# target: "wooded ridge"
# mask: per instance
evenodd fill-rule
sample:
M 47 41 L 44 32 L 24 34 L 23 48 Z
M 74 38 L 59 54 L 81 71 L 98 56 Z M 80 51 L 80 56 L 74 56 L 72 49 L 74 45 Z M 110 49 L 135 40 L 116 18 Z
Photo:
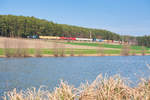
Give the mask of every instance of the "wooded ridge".
M 57 36 L 72 37 L 89 38 L 97 38 L 109 40 L 124 41 L 133 41 L 137 43 L 137 45 L 141 45 L 145 46 L 150 47 L 150 36 L 142 36 L 138 37 L 130 36 L 122 36 L 113 32 L 107 30 L 99 29 L 86 28 L 82 27 L 69 25 L 63 24 L 58 24 L 51 21 L 48 21 L 43 19 L 39 19 L 32 16 L 32 17 L 9 15 L 0 15 L 0 36 L 13 37 L 25 37 L 31 35 L 36 35 L 41 36 L 39 35 L 46 36 Z

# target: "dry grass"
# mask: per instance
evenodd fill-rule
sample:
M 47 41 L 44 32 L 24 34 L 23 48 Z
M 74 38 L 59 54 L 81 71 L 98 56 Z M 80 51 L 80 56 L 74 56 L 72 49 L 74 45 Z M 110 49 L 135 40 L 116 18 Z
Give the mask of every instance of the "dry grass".
M 61 81 L 59 86 L 57 87 L 51 92 L 48 89 L 44 88 L 39 88 L 37 91 L 36 88 L 27 89 L 26 91 L 21 91 L 17 92 L 15 88 L 13 91 L 6 92 L 4 96 L 3 95 L 3 100 L 150 100 L 150 82 L 145 80 L 143 80 L 139 83 L 137 87 L 130 87 L 127 80 L 123 78 L 122 78 L 118 75 L 116 75 L 112 77 L 102 77 L 102 75 L 99 75 L 94 82 L 90 84 L 87 82 L 86 84 L 82 84 L 79 88 L 75 88 L 67 83 L 62 81 Z
M 124 44 L 122 49 L 121 54 L 123 56 L 129 56 L 130 48 L 130 46 L 126 44 Z
M 105 56 L 104 52 L 104 48 L 103 48 L 101 43 L 99 43 L 99 48 L 97 49 L 98 51 L 97 52 L 99 56 Z
M 145 47 L 143 45 L 142 47 L 142 51 L 141 52 L 143 56 L 145 55 L 146 51 Z
M 27 57 L 29 55 L 27 50 L 26 47 L 27 49 L 26 41 L 22 39 L 18 38 L 18 39 L 5 38 L 4 43 L 4 45 L 3 43 L 5 50 L 4 48 L 5 56 L 8 57 Z M 12 47 L 13 45 L 13 49 Z
M 55 88 L 53 92 L 51 93 L 49 93 L 49 100 L 75 100 L 76 94 L 75 95 L 76 91 L 76 90 L 73 86 L 69 86 L 66 82 L 61 81 L 60 86 Z
M 36 40 L 35 45 L 35 57 L 42 57 L 41 48 L 42 48 L 41 41 L 40 40 Z
M 60 55 L 61 57 L 65 57 L 65 46 L 66 45 L 62 44 L 59 49 L 60 51 Z
M 58 46 L 57 41 L 54 41 L 53 44 L 53 53 L 55 57 L 58 57 L 59 55 L 59 50 Z
M 53 92 L 47 91 L 49 90 L 43 87 L 39 88 L 38 90 L 35 88 L 28 89 L 25 91 L 23 91 L 17 92 L 15 88 L 13 91 L 10 91 L 4 94 L 6 95 L 3 96 L 3 100 L 75 100 L 75 96 L 76 96 L 74 92 L 75 92 L 76 89 L 72 86 L 69 85 L 65 82 L 61 81 L 61 82 L 59 86 L 60 87 L 56 87 Z
M 136 54 L 136 50 L 132 49 L 134 50 L 131 50 L 132 54 L 132 56 L 135 56 Z
M 72 47 L 71 50 L 70 56 L 74 56 L 74 49 Z

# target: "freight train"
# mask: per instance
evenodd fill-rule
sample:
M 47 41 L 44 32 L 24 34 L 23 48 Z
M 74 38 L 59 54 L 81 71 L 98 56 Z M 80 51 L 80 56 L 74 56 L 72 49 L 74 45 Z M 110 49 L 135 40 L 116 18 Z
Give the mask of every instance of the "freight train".
M 83 41 L 92 41 L 99 42 L 103 42 L 105 40 L 93 38 L 94 39 L 84 38 L 69 37 L 63 37 L 49 36 L 39 36 L 39 39 L 46 39 L 57 40 L 55 39 L 60 40 L 70 40 Z
M 69 37 L 65 37 L 51 36 L 38 36 L 35 35 L 31 36 L 27 36 L 27 38 L 38 39 L 43 39 L 56 40 L 67 40 L 80 41 L 86 41 L 97 42 L 101 42 L 114 43 L 118 43 L 122 42 L 120 41 L 106 40 L 94 38 L 90 39 L 91 38 L 83 38 Z

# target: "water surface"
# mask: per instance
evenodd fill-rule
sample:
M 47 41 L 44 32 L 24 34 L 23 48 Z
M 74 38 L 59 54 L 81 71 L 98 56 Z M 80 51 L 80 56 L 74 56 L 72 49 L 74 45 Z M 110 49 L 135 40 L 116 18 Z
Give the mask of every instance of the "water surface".
M 4 91 L 12 90 L 13 88 L 22 89 L 30 88 L 34 86 L 34 87 L 38 87 L 42 85 L 45 85 L 51 89 L 52 89 L 59 84 L 60 80 L 61 79 L 66 81 L 70 84 L 74 85 L 77 87 L 79 86 L 81 82 L 83 82 L 87 81 L 91 82 L 95 79 L 97 75 L 101 74 L 111 76 L 116 74 L 120 74 L 121 76 L 126 77 L 133 81 L 135 85 L 141 77 L 148 78 L 149 75 L 150 77 L 150 71 L 146 64 L 150 64 L 150 56 L 112 56 L 110 57 L 68 57 L 48 58 L 0 58 L 0 95 L 2 95 Z

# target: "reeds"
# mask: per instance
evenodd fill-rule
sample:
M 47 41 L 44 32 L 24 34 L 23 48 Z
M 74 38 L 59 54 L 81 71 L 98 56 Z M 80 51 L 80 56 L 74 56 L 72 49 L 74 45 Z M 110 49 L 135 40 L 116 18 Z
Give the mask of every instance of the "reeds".
M 72 86 L 68 85 L 67 82 L 60 81 L 62 82 L 60 83 L 59 87 L 56 87 L 53 92 L 48 91 L 48 89 L 44 87 L 40 87 L 39 89 L 33 88 L 28 89 L 24 91 L 20 91 L 18 93 L 16 89 L 15 89 L 12 91 L 6 92 L 2 98 L 4 99 L 2 100 L 75 100 L 75 95 L 76 97 L 75 93 L 76 89 Z
M 104 48 L 103 48 L 101 43 L 99 43 L 99 46 L 97 50 L 98 56 L 105 56 L 104 52 Z
M 65 45 L 62 43 L 57 43 L 57 40 L 53 42 L 53 53 L 54 57 L 60 57 L 58 56 L 62 57 L 65 57 Z
M 35 43 L 35 57 L 42 57 L 41 46 L 41 40 L 36 40 Z
M 27 48 L 26 40 L 25 39 L 15 38 L 17 39 L 11 38 L 5 38 L 4 43 L 4 48 L 5 56 L 8 57 L 28 57 L 29 56 Z
M 134 56 L 136 55 L 136 50 L 132 49 L 131 52 L 133 57 Z
M 75 92 L 76 94 L 76 89 L 72 86 L 68 85 L 68 83 L 66 82 L 61 81 L 60 85 L 58 86 L 60 87 L 56 87 L 52 93 L 49 93 L 49 100 L 75 100 L 75 95 L 76 97 Z
M 74 56 L 74 48 L 71 48 L 70 51 L 70 56 Z
M 78 88 L 75 88 L 66 82 L 61 81 L 59 86 L 55 88 L 54 89 L 52 92 L 45 88 L 42 88 L 42 87 L 38 89 L 34 88 L 28 89 L 24 91 L 21 91 L 23 90 L 17 92 L 16 88 L 12 91 L 6 92 L 4 96 L 3 95 L 3 100 L 150 100 L 150 82 L 147 80 L 143 80 L 136 86 L 138 87 L 130 87 L 129 82 L 127 79 L 123 78 L 118 75 L 117 75 L 110 77 L 102 77 L 102 75 L 100 75 L 96 78 L 95 82 L 94 80 L 90 85 L 88 82 L 85 84 L 80 84 L 82 85 Z
M 32 56 L 29 52 L 30 49 L 28 48 L 33 48 L 34 52 L 34 56 L 36 57 L 40 57 L 42 56 L 42 52 L 41 47 L 42 46 L 41 41 L 37 39 L 38 40 L 32 40 L 20 38 L 5 38 L 3 45 L 4 45 L 4 52 L 6 57 L 27 57 Z
M 65 57 L 65 45 L 63 44 L 62 43 L 59 49 L 60 51 L 60 56 L 63 57 Z
M 6 57 L 11 57 L 12 55 L 11 56 L 10 43 L 10 39 L 8 38 L 7 37 L 4 41 L 4 53 Z
M 124 56 L 129 56 L 130 50 L 130 46 L 126 44 L 124 44 L 122 48 L 121 55 Z
M 59 55 L 59 51 L 57 41 L 54 41 L 53 44 L 53 53 L 54 57 L 58 57 Z
M 141 49 L 142 56 L 144 56 L 146 52 L 146 50 L 144 46 L 142 46 L 142 51 Z

